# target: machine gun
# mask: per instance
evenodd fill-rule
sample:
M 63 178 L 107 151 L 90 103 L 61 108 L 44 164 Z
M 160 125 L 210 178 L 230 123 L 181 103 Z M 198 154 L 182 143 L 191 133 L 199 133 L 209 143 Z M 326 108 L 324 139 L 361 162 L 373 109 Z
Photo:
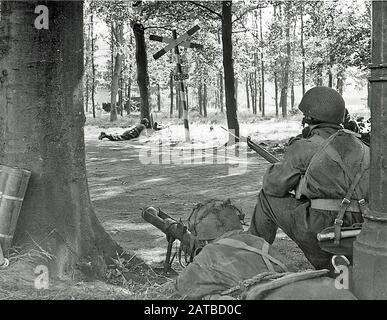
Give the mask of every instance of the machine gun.
M 281 161 L 277 158 L 272 154 L 263 148 L 252 141 L 250 136 L 249 136 L 246 138 L 242 136 L 238 137 L 232 133 L 227 129 L 222 126 L 221 127 L 222 129 L 226 131 L 231 135 L 237 139 L 239 140 L 243 140 L 247 141 L 247 145 L 253 150 L 261 156 L 266 160 L 271 163 L 275 163 Z
M 178 253 L 180 266 L 186 267 L 182 263 L 182 253 L 184 253 L 185 261 L 186 265 L 191 262 L 196 254 L 199 247 L 196 239 L 182 222 L 173 218 L 159 208 L 157 209 L 153 207 L 148 207 L 142 211 L 142 218 L 163 232 L 166 236 L 168 243 L 166 257 L 164 264 L 163 273 L 172 275 L 176 273 L 171 266 L 177 252 L 171 257 L 173 244 L 176 240 L 180 240 L 180 245 Z

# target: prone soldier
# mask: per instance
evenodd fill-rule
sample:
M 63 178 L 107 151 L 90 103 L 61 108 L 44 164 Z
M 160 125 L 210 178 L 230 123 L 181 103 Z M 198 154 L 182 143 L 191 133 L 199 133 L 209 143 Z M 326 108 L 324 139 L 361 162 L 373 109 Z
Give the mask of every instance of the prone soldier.
M 140 123 L 119 135 L 111 134 L 106 134 L 105 132 L 101 132 L 98 138 L 100 140 L 104 139 L 105 138 L 109 139 L 111 141 L 117 141 L 130 140 L 139 137 L 141 133 L 149 124 L 149 122 L 147 118 L 143 118 L 140 122 Z

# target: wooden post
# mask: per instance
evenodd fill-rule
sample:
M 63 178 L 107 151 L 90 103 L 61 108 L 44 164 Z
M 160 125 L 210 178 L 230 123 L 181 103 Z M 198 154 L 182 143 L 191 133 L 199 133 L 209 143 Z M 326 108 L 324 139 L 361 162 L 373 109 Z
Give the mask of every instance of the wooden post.
M 184 123 L 185 133 L 186 142 L 190 142 L 189 122 L 188 121 L 188 109 L 185 92 L 185 87 L 184 80 L 180 80 L 179 83 L 178 88 L 179 86 L 179 92 L 178 92 L 180 99 L 179 98 L 181 105 L 182 103 L 183 115 L 183 119 Z M 174 50 L 176 62 L 177 74 L 180 75 L 182 74 L 182 71 L 180 55 L 178 46 L 175 46 Z M 177 39 L 177 34 L 176 30 L 173 30 L 173 39 Z
M 387 299 L 387 182 L 387 133 L 386 129 L 387 115 L 387 1 L 372 1 L 372 59 L 370 85 L 371 124 L 372 128 L 371 143 L 371 154 L 369 211 L 364 216 L 364 223 L 360 234 L 354 244 L 353 291 L 356 296 L 361 299 Z

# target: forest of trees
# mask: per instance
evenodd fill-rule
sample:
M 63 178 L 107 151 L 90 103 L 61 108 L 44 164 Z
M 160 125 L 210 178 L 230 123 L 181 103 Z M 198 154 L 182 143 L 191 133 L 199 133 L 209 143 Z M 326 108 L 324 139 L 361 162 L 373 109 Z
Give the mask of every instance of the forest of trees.
M 2 139 L 0 158 L 2 164 L 31 170 L 32 174 L 15 235 L 15 243 L 33 243 L 37 238 L 56 259 L 52 262 L 56 273 L 63 274 L 83 259 L 91 261 L 96 273 L 102 272 L 104 261 L 108 262 L 123 250 L 110 237 L 99 222 L 91 204 L 86 172 L 84 134 L 84 108 L 95 115 L 95 93 L 101 86 L 107 86 L 111 93 L 110 121 L 114 121 L 123 108 L 115 108 L 117 100 L 120 105 L 129 98 L 133 87 L 138 86 L 141 97 L 141 117 L 150 115 L 149 93 L 156 86 L 160 95 L 177 91 L 170 73 L 175 64 L 170 54 L 156 61 L 150 56 L 161 47 L 159 43 L 149 41 L 149 34 L 166 35 L 176 29 L 180 35 L 197 23 L 202 28 L 193 38 L 204 46 L 204 50 L 183 50 L 182 57 L 188 75 L 188 92 L 200 101 L 199 112 L 206 116 L 211 95 L 216 108 L 226 113 L 228 126 L 238 134 L 239 125 L 237 117 L 238 85 L 244 85 L 251 113 L 264 115 L 269 97 L 264 95 L 268 84 L 275 86 L 275 99 L 278 115 L 286 116 L 294 101 L 293 89 L 295 85 L 324 84 L 343 90 L 348 67 L 356 67 L 361 77 L 368 63 L 370 44 L 370 5 L 364 2 L 318 1 L 160 2 L 144 2 L 134 7 L 131 1 L 94 1 L 84 3 L 80 1 L 48 1 L 50 13 L 50 31 L 33 27 L 36 16 L 34 10 L 39 1 L 1 1 L 0 48 L 0 129 Z M 110 34 L 111 59 L 107 67 L 96 63 L 96 39 L 98 35 L 94 27 L 97 17 L 109 26 Z M 169 111 L 174 116 L 176 107 L 175 94 L 171 94 Z M 262 25 L 269 25 L 266 31 Z
M 158 97 L 153 111 L 159 111 L 163 108 L 172 115 L 182 116 L 176 91 L 177 85 L 173 79 L 175 64 L 172 52 L 155 61 L 151 56 L 165 45 L 148 39 L 151 34 L 172 37 L 172 32 L 175 28 L 180 35 L 196 24 L 202 29 L 193 36 L 193 41 L 203 45 L 203 50 L 182 48 L 183 71 L 189 74 L 187 85 L 188 96 L 189 106 L 206 118 L 208 106 L 227 113 L 229 128 L 237 129 L 238 125 L 236 116 L 237 106 L 244 105 L 255 115 L 266 116 L 268 104 L 275 104 L 275 115 L 285 117 L 295 108 L 295 86 L 301 87 L 303 94 L 308 86 L 323 85 L 335 88 L 342 93 L 348 76 L 361 80 L 366 80 L 370 54 L 370 11 L 371 1 L 345 1 L 341 0 L 323 1 L 278 1 L 267 0 L 263 1 L 242 1 L 228 2 L 164 1 L 133 3 L 126 1 L 93 1 L 85 3 L 85 109 L 95 114 L 94 91 L 105 87 L 111 94 L 111 121 L 117 120 L 117 113 L 130 112 L 130 108 L 124 108 L 124 103 L 130 99 L 133 88 L 138 87 L 141 97 L 141 117 L 148 117 L 151 111 L 150 98 L 151 90 Z M 106 65 L 95 65 L 96 40 L 95 23 L 97 18 L 109 27 L 110 33 L 106 40 L 110 47 L 110 57 Z M 169 101 L 168 106 L 161 104 L 161 96 L 166 96 Z M 244 102 L 238 95 L 242 87 L 244 91 Z M 267 96 L 269 86 L 273 95 Z M 226 39 L 231 31 L 231 41 Z M 230 9 L 230 19 L 226 8 Z

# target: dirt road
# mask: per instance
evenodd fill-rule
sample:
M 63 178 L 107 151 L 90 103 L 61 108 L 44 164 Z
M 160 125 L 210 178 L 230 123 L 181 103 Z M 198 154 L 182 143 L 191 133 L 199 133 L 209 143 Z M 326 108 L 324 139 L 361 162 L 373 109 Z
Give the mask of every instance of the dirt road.
M 161 262 L 164 257 L 167 243 L 165 237 L 161 232 L 141 218 L 141 208 L 152 206 L 160 207 L 164 211 L 177 218 L 186 219 L 195 204 L 211 198 L 220 199 L 231 198 L 233 204 L 239 207 L 246 215 L 246 222 L 249 223 L 263 175 L 267 167 L 267 162 L 250 151 L 245 159 L 246 169 L 234 175 L 229 175 L 230 164 L 143 164 L 139 157 L 139 153 L 143 154 L 142 144 L 134 141 L 113 142 L 107 141 L 99 141 L 94 138 L 86 137 L 87 168 L 91 197 L 98 216 L 103 223 L 105 227 L 122 246 L 133 251 L 147 262 Z M 274 245 L 302 270 L 310 266 L 293 242 L 280 232 Z

